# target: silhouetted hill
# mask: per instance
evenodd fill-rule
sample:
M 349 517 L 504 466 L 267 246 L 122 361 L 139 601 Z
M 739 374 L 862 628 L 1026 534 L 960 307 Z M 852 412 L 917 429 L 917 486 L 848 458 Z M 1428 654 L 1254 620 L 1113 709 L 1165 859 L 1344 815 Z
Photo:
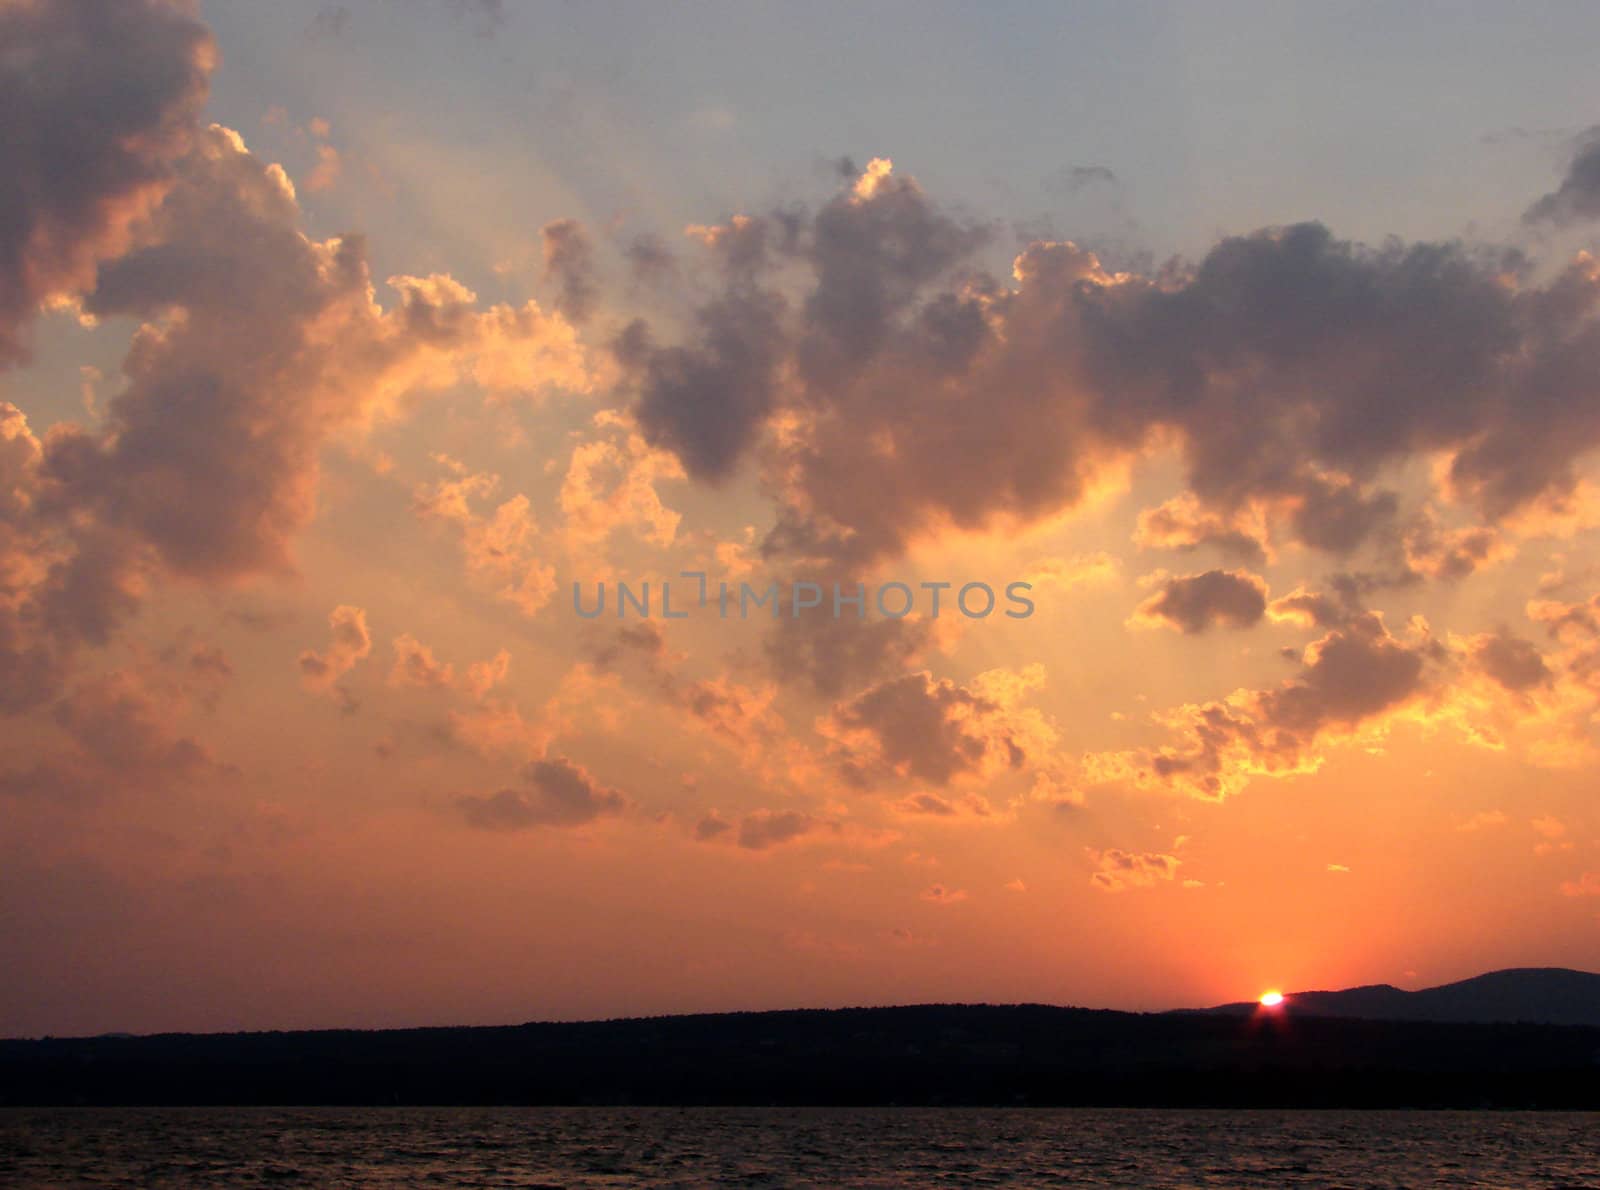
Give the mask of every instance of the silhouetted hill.
M 728 1014 L 508 1027 L 117 1037 L 0 1042 L 0 1104 L 958 1104 L 1600 1108 L 1600 1029 L 1537 1025 L 1495 1025 L 1351 1020 L 1282 1014 L 1170 1013 L 1144 1015 L 1039 1006 L 934 1006 Z
M 1493 972 L 1449 984 L 1409 992 L 1389 985 L 1370 985 L 1335 991 L 1294 992 L 1287 995 L 1286 1011 L 1294 1014 L 1395 1021 L 1421 1021 L 1455 1023 L 1519 1022 L 1600 1027 L 1600 974 L 1557 968 L 1521 968 Z M 1259 1010 L 1254 1001 L 1224 1005 L 1202 1011 L 1234 1015 L 1250 1015 Z

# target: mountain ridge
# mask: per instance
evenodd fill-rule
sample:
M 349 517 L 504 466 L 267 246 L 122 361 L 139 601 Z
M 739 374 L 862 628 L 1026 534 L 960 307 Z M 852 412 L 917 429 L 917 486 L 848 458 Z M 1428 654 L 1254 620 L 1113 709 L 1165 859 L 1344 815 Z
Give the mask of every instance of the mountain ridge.
M 1280 1009 L 1264 1010 L 1258 1001 L 1234 1002 L 1201 1009 L 1177 1011 L 1227 1015 L 1251 1015 L 1265 1011 L 1279 1011 L 1289 1015 L 1333 1017 L 1349 1019 L 1446 1023 L 1532 1023 L 1558 1025 L 1600 1026 L 1600 974 L 1561 967 L 1519 967 L 1487 972 L 1449 983 L 1409 991 L 1389 984 L 1372 984 L 1334 990 L 1322 989 L 1288 992 Z

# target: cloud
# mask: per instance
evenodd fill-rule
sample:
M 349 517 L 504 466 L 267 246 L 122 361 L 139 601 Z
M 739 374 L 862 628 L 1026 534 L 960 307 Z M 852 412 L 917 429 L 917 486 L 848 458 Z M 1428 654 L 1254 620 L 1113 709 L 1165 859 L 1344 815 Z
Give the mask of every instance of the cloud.
M 321 692 L 331 692 L 339 680 L 372 652 L 372 641 L 364 608 L 340 604 L 329 616 L 331 635 L 330 644 L 322 651 L 306 650 L 299 655 L 298 661 L 302 682 L 308 689 Z
M 978 794 L 969 794 L 956 798 L 949 798 L 930 792 L 923 792 L 907 796 L 893 803 L 891 808 L 898 813 L 910 816 L 926 816 L 938 819 L 982 819 L 994 817 L 995 811 L 988 799 Z
M 921 900 L 943 907 L 958 904 L 968 899 L 969 893 L 963 889 L 953 889 L 941 884 L 935 884 L 922 891 L 920 895 Z
M 392 643 L 395 659 L 388 677 L 388 684 L 393 687 L 406 687 L 426 689 L 450 688 L 455 682 L 454 668 L 448 663 L 440 663 L 435 659 L 432 649 L 408 633 L 395 638 Z
M 698 820 L 694 829 L 694 839 L 699 842 L 708 842 L 723 836 L 735 828 L 735 824 L 720 816 L 717 811 L 711 810 Z
M 403 414 L 412 395 L 469 380 L 495 396 L 589 386 L 594 381 L 568 322 L 535 306 L 479 308 L 472 293 L 448 277 L 392 277 L 393 307 L 377 304 L 361 236 L 315 241 L 304 235 L 293 184 L 281 168 L 259 161 L 231 130 L 197 122 L 215 49 L 185 5 L 138 1 L 109 5 L 13 3 L 0 10 L 0 106 L 6 126 L 0 166 L 13 182 L 0 206 L 0 357 L 19 358 L 21 325 L 44 300 L 74 302 L 84 319 L 128 317 L 139 323 L 116 390 L 93 428 L 61 423 L 40 439 L 14 405 L 0 407 L 0 569 L 10 592 L 0 609 L 0 711 L 28 710 L 59 694 L 79 650 L 108 643 L 155 583 L 170 575 L 215 585 L 293 569 L 292 541 L 315 511 L 321 449 L 333 438 Z M 65 165 L 48 145 L 73 145 Z
M 774 675 L 782 682 L 805 681 L 818 694 L 829 698 L 902 672 L 928 648 L 932 637 L 932 621 L 925 619 L 859 619 L 823 616 L 780 617 L 764 641 L 764 653 Z M 822 589 L 832 591 L 831 584 L 817 583 Z M 793 590 L 792 581 L 781 589 Z
M 134 224 L 156 206 L 174 179 L 175 163 L 187 149 L 217 55 L 210 33 L 184 6 L 149 0 L 105 4 L 87 0 L 23 0 L 0 7 L 0 172 L 7 179 L 0 203 L 0 367 L 24 357 L 23 328 L 45 300 L 90 289 L 97 264 L 125 248 Z
M 1106 772 L 1131 769 L 1138 777 L 1165 784 L 1201 798 L 1219 800 L 1243 788 L 1253 776 L 1312 772 L 1321 764 L 1320 745 L 1329 739 L 1353 735 L 1364 729 L 1382 730 L 1390 715 L 1426 694 L 1428 664 L 1440 658 L 1441 650 L 1426 636 L 1408 644 L 1391 635 L 1379 615 L 1369 612 L 1355 616 L 1306 648 L 1298 675 L 1270 689 L 1237 691 L 1226 699 L 1182 706 L 1156 717 L 1179 737 L 1179 743 L 1130 757 L 1098 757 Z
M 734 820 L 729 820 L 713 809 L 704 814 L 695 824 L 692 835 L 698 843 L 730 842 L 746 850 L 763 851 L 787 845 L 821 833 L 836 837 L 842 830 L 837 821 L 796 810 L 757 809 Z
M 643 323 L 635 323 L 620 342 L 616 354 L 625 368 L 639 376 L 640 397 L 633 412 L 649 445 L 675 452 L 691 477 L 716 483 L 728 479 L 776 404 L 777 373 L 782 350 L 782 298 L 736 282 L 726 296 L 701 308 L 696 316 L 701 335 L 691 346 L 655 347 Z
M 541 230 L 546 277 L 555 281 L 558 287 L 557 309 L 575 324 L 584 322 L 592 311 L 599 292 L 593 275 L 594 267 L 593 251 L 582 225 L 574 219 L 561 219 L 545 224 Z
M 1114 171 L 1105 165 L 1075 165 L 1064 167 L 1045 182 L 1048 189 L 1070 195 L 1096 185 L 1114 187 L 1118 185 L 1118 178 Z
M 1156 507 L 1144 510 L 1139 515 L 1134 540 L 1141 548 L 1191 552 L 1204 547 L 1214 548 L 1224 555 L 1248 562 L 1259 563 L 1268 560 L 1266 510 L 1258 503 L 1230 510 L 1226 514 L 1204 506 L 1194 492 L 1184 492 Z
M 1088 854 L 1097 867 L 1090 877 L 1090 884 L 1104 892 L 1119 892 L 1136 888 L 1149 887 L 1161 882 L 1170 882 L 1175 878 L 1181 861 L 1173 855 L 1153 852 L 1136 853 L 1113 848 L 1100 851 L 1090 848 Z
M 1346 623 L 1355 611 L 1346 601 L 1301 587 L 1287 595 L 1272 601 L 1267 608 L 1267 615 L 1274 622 L 1295 624 L 1303 627 L 1328 628 Z
M 1566 828 L 1564 824 L 1552 816 L 1547 815 L 1531 820 L 1530 824 L 1536 833 L 1548 840 L 1556 840 L 1562 838 L 1566 833 Z
M 693 479 L 717 482 L 754 457 L 780 502 L 769 550 L 864 563 L 901 553 L 921 534 L 1035 522 L 1083 504 L 1134 457 L 1161 446 L 1181 456 L 1186 495 L 1147 518 L 1141 539 L 1182 549 L 1211 545 L 1245 559 L 1264 555 L 1266 536 L 1341 555 L 1396 539 L 1403 521 L 1400 496 L 1381 481 L 1419 457 L 1442 459 L 1438 492 L 1490 520 L 1573 490 L 1578 462 L 1600 443 L 1590 379 L 1600 363 L 1600 267 L 1581 257 L 1543 285 L 1519 255 L 1452 243 L 1358 245 L 1310 223 L 1224 239 L 1196 264 L 1174 262 L 1155 275 L 1109 272 L 1094 255 L 1070 243 L 1034 242 L 1015 259 L 1011 285 L 977 271 L 983 228 L 948 215 L 913 182 L 877 161 L 820 209 L 747 216 L 703 233 L 728 266 L 723 294 L 701 309 L 698 330 L 676 346 L 658 341 L 658 328 L 635 327 L 626 350 L 640 424 L 651 443 L 679 454 Z M 1449 541 L 1415 542 L 1418 564 L 1448 578 L 1492 557 L 1493 541 L 1463 525 Z
M 512 831 L 542 827 L 575 827 L 623 813 L 630 806 L 627 798 L 618 791 L 598 783 L 585 769 L 563 757 L 531 763 L 522 771 L 523 784 L 485 796 L 461 796 L 454 803 L 468 825 L 485 830 Z
M 1464 820 L 1457 825 L 1456 830 L 1463 832 L 1472 832 L 1505 825 L 1509 820 L 1505 812 L 1497 811 L 1481 811 Z
M 1133 623 L 1170 626 L 1186 634 L 1202 633 L 1214 626 L 1247 628 L 1258 622 L 1266 614 L 1268 589 L 1263 579 L 1247 572 L 1214 570 L 1208 572 L 1169 579 L 1162 583 L 1160 589 L 1136 610 Z
M 1521 692 L 1551 683 L 1553 676 L 1543 656 L 1531 642 L 1503 632 L 1497 632 L 1476 637 L 1471 645 L 1473 658 L 1481 669 L 1508 691 Z
M 996 670 L 980 675 L 967 686 L 920 671 L 885 681 L 836 706 L 820 727 L 835 743 L 835 758 L 848 781 L 867 788 L 887 780 L 912 779 L 943 787 L 961 776 L 992 776 L 1024 767 L 1031 758 L 1044 759 L 1056 740 L 1055 732 L 1037 710 L 1021 705 L 1028 692 L 1044 683 L 1043 668 L 1036 665 L 1019 672 Z
M 760 810 L 742 817 L 737 832 L 737 842 L 740 847 L 753 850 L 763 850 L 793 841 L 819 828 L 820 822 L 808 814 L 793 810 L 780 811 Z
M 417 486 L 413 494 L 413 511 L 421 518 L 451 525 L 460 533 L 461 548 L 468 575 L 529 616 L 539 613 L 556 592 L 555 569 L 543 556 L 541 530 L 527 495 L 519 493 L 483 512 L 478 506 L 496 493 L 501 479 L 497 474 L 467 472 L 463 467 L 449 478 Z
M 575 446 L 557 499 L 565 521 L 560 539 L 569 552 L 577 555 L 600 545 L 619 529 L 630 527 L 641 541 L 662 548 L 672 545 L 682 516 L 664 503 L 655 485 L 664 481 L 682 479 L 685 475 L 675 455 L 650 448 L 642 437 L 606 415 L 597 420 L 602 429 L 622 430 Z
M 1561 895 L 1572 897 L 1600 896 L 1600 871 L 1584 873 L 1576 879 L 1563 882 L 1560 886 Z
M 178 787 L 232 772 L 205 745 L 180 731 L 178 721 L 188 694 L 184 689 L 153 681 L 149 674 L 131 669 L 118 669 L 80 682 L 52 705 L 50 718 L 73 745 L 68 752 L 42 758 L 26 768 L 0 769 L 0 794 L 49 798 L 58 801 L 85 801 L 133 791 L 168 792 Z
M 1523 214 L 1523 222 L 1527 224 L 1549 223 L 1560 227 L 1600 217 L 1600 125 L 1589 129 L 1578 138 L 1577 146 L 1561 184 L 1557 190 L 1543 196 L 1530 205 Z

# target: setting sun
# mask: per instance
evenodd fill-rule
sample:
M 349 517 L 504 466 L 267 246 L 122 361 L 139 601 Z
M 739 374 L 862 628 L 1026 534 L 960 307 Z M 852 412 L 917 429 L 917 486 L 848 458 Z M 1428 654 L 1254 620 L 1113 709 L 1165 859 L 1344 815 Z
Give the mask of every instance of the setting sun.
M 1285 997 L 1280 991 L 1273 990 L 1265 993 L 1260 997 L 1260 1003 L 1263 1007 L 1272 1008 L 1281 1005 L 1284 1001 Z

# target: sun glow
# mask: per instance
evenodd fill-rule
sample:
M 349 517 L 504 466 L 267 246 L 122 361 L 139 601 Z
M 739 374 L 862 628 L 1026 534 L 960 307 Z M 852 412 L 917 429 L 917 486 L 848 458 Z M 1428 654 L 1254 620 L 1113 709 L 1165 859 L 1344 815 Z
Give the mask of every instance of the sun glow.
M 1269 990 L 1260 997 L 1260 1003 L 1263 1007 L 1272 1008 L 1279 1006 L 1284 1002 L 1285 998 L 1281 992 L 1274 990 Z

